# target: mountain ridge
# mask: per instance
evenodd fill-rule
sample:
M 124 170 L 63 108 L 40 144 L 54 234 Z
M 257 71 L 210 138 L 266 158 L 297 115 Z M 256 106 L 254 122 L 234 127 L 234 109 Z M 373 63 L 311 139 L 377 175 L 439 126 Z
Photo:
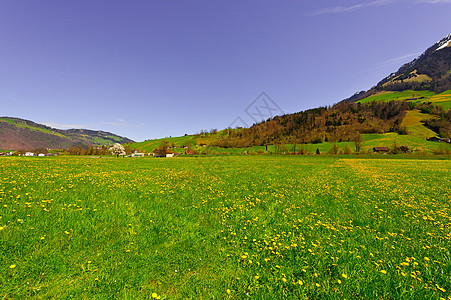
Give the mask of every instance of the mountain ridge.
M 49 126 L 37 123 L 33 121 L 14 117 L 0 117 L 0 149 L 9 150 L 22 150 L 43 148 L 60 149 L 68 149 L 72 147 L 86 148 L 92 146 L 110 145 L 116 143 L 133 143 L 134 141 L 128 138 L 117 135 L 113 133 L 99 130 L 79 129 L 68 129 L 66 130 L 53 128 Z

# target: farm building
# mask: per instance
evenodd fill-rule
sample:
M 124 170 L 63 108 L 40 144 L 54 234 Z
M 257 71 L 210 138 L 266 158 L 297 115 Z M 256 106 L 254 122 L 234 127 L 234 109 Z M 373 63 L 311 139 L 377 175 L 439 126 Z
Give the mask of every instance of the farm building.
M 374 147 L 373 150 L 373 152 L 380 153 L 389 153 L 390 149 L 387 147 Z

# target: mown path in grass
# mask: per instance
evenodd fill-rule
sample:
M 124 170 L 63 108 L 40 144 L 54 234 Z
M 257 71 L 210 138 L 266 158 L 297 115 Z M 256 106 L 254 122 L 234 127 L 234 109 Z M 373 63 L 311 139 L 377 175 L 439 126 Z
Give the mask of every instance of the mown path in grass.
M 358 159 L 329 157 L 243 156 L 225 157 L 193 157 L 170 159 L 98 159 L 77 157 L 37 158 L 5 158 L 0 160 L 0 296 L 6 298 L 88 298 L 92 299 L 207 298 L 308 298 L 349 299 L 360 298 L 433 299 L 449 297 L 451 289 L 450 234 L 451 216 L 450 208 L 451 160 Z

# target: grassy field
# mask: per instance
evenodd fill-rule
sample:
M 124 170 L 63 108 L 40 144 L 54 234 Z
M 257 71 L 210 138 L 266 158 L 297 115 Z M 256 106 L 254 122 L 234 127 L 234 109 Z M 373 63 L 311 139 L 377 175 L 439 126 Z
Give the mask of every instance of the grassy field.
M 423 120 L 438 118 L 437 116 L 422 113 L 418 110 L 408 110 L 401 124 L 401 125 L 406 127 L 410 135 L 411 135 L 425 139 L 427 138 L 436 136 L 438 134 L 433 131 L 425 126 L 420 122 Z
M 422 155 L 426 153 L 431 154 L 436 150 L 451 149 L 451 145 L 442 143 L 426 141 L 426 137 L 436 136 L 436 134 L 425 127 L 420 121 L 431 116 L 418 113 L 409 114 L 404 124 L 412 134 L 408 135 L 400 135 L 396 133 L 374 134 L 362 134 L 362 152 L 367 153 L 372 152 L 372 148 L 377 146 L 386 147 L 393 147 L 395 143 L 399 146 L 407 146 L 415 152 Z M 266 146 L 259 146 L 239 148 L 231 148 L 209 147 L 207 148 L 198 146 L 194 148 L 200 152 L 208 152 L 209 155 L 231 155 L 242 154 L 246 152 L 249 154 L 257 154 L 266 152 Z M 354 152 L 355 150 L 354 142 L 341 142 L 337 143 L 329 142 L 325 142 L 318 144 L 309 144 L 302 146 L 310 153 L 315 153 L 317 148 L 321 154 L 326 154 L 336 143 L 341 150 L 348 144 Z M 150 152 L 159 146 L 162 139 L 131 144 L 131 148 Z M 188 136 L 181 140 L 178 138 L 170 138 L 164 139 L 180 147 L 190 140 L 194 143 L 194 136 Z M 293 144 L 284 145 L 290 154 L 293 152 Z M 268 151 L 274 154 L 276 150 L 274 145 L 268 145 Z M 184 153 L 185 149 L 180 148 L 172 150 L 176 152 Z M 296 152 L 300 152 L 300 147 L 299 143 L 296 147 Z
M 373 101 L 383 101 L 402 100 L 406 100 L 410 99 L 417 98 L 416 100 L 412 100 L 412 102 L 430 102 L 435 105 L 443 107 L 446 111 L 451 109 L 451 89 L 439 94 L 436 94 L 431 91 L 416 91 L 409 90 L 405 91 L 399 92 L 388 91 L 384 91 L 376 93 L 376 94 L 356 102 L 365 103 Z
M 116 159 L 112 158 L 67 157 L 45 158 L 5 157 L 0 160 L 0 298 L 5 299 L 47 298 L 72 299 L 175 299 L 184 298 L 207 299 L 274 299 L 278 298 L 309 299 L 451 299 L 451 240 L 451 161 L 444 159 L 399 159 L 395 156 L 377 155 L 372 158 L 319 156 L 242 156 Z
M 166 141 L 170 143 L 170 144 L 174 143 L 175 146 L 180 147 L 181 147 L 190 143 L 195 146 L 195 136 L 193 135 L 187 135 L 189 136 L 171 137 L 158 139 L 148 140 L 141 142 L 131 144 L 131 147 L 142 150 L 143 151 L 151 152 L 155 149 L 156 149 L 160 146 L 162 142 Z M 185 150 L 183 148 L 179 150 L 181 153 L 185 153 Z

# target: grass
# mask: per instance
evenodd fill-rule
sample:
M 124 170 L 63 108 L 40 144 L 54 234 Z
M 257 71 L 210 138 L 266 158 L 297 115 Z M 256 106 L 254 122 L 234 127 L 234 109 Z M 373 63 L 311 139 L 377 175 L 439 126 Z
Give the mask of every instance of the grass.
M 373 95 L 364 99 L 358 101 L 356 102 L 365 103 L 375 101 L 384 101 L 401 100 L 405 100 L 415 98 L 419 98 L 424 97 L 423 99 L 419 99 L 416 101 L 428 101 L 431 97 L 435 95 L 435 93 L 431 91 L 417 91 L 407 90 L 402 92 L 384 91 L 380 92 Z
M 371 153 L 373 147 L 379 146 L 392 148 L 395 143 L 399 146 L 407 146 L 415 152 L 420 154 L 431 153 L 436 150 L 451 148 L 448 144 L 427 141 L 425 137 L 410 135 L 400 135 L 396 133 L 387 133 L 383 134 L 362 134 L 362 153 Z M 266 146 L 255 146 L 253 147 L 236 148 L 204 147 L 198 147 L 200 151 L 206 151 L 210 155 L 238 155 L 246 153 L 251 154 L 261 154 L 266 153 Z M 309 144 L 301 146 L 309 153 L 316 153 L 317 148 L 321 154 L 327 154 L 332 147 L 336 144 L 342 151 L 348 144 L 354 153 L 355 150 L 355 146 L 353 142 L 340 142 L 336 143 L 332 142 L 325 142 L 317 144 Z M 287 151 L 291 154 L 293 151 L 293 143 L 285 145 Z M 268 145 L 268 152 L 275 154 L 276 150 L 274 145 Z M 300 152 L 301 145 L 297 144 L 296 147 L 296 152 Z M 159 143 L 160 142 L 154 141 L 155 147 L 158 147 Z M 175 149 L 175 151 L 184 152 L 184 149 Z M 428 137 L 436 135 L 435 132 Z M 140 143 L 132 144 L 133 147 Z M 145 149 L 153 149 L 152 146 Z M 414 120 L 408 122 L 414 123 Z M 421 132 L 424 133 L 427 129 L 423 131 Z
M 375 101 L 390 101 L 394 100 L 399 101 L 404 101 L 409 99 L 418 98 L 415 100 L 409 100 L 412 102 L 430 102 L 445 109 L 445 111 L 451 109 L 451 89 L 439 94 L 436 94 L 431 91 L 417 91 L 407 90 L 402 92 L 386 91 L 382 91 L 364 99 L 358 101 L 356 102 L 365 103 Z
M 172 141 L 176 146 L 181 147 L 186 144 L 191 142 L 194 146 L 195 144 L 195 136 L 191 135 L 175 137 L 170 137 L 158 139 L 148 140 L 141 142 L 131 144 L 131 147 L 135 149 L 135 148 L 143 151 L 152 152 L 152 151 L 160 146 L 161 142 L 166 141 L 170 143 L 171 145 Z M 183 148 L 181 151 L 184 152 Z
M 419 110 L 408 110 L 401 124 L 401 125 L 406 127 L 410 135 L 421 138 L 425 139 L 429 137 L 433 137 L 438 134 L 424 126 L 424 124 L 420 122 L 427 119 L 438 118 L 435 116 L 421 113 Z
M 0 160 L 0 296 L 7 299 L 44 298 L 134 299 L 215 298 L 227 299 L 324 298 L 330 299 L 381 298 L 406 299 L 436 299 L 449 297 L 451 289 L 450 233 L 451 211 L 450 178 L 451 160 L 398 159 L 395 155 L 385 160 L 381 154 L 377 159 L 323 156 L 234 156 L 162 159 L 131 159 L 72 157 L 41 158 L 9 157 Z
M 440 106 L 442 107 L 447 111 L 451 109 L 451 90 L 448 90 L 444 92 L 433 96 L 428 100 L 438 106 Z

